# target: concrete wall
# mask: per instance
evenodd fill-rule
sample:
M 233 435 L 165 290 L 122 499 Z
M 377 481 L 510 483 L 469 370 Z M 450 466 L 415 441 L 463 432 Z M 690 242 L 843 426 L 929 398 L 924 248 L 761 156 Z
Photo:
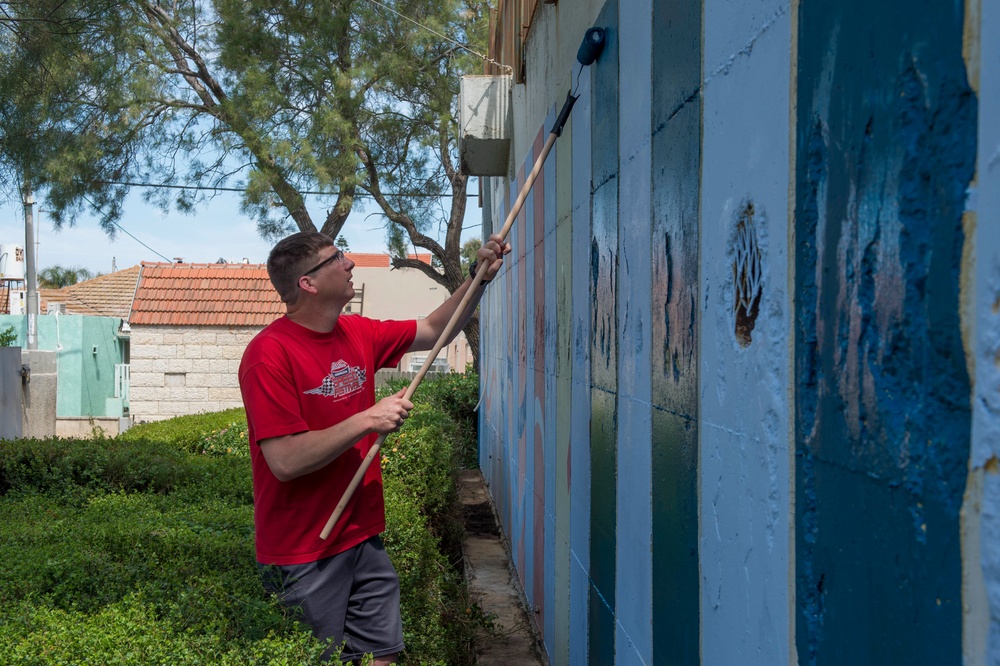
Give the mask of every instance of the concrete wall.
M 389 270 L 382 268 L 356 266 L 352 271 L 354 284 L 359 288 L 364 285 L 364 301 L 362 314 L 367 317 L 380 320 L 391 319 L 400 320 L 421 318 L 429 314 L 449 297 L 447 289 L 416 269 Z M 466 366 L 473 361 L 464 334 L 460 332 L 457 338 L 440 352 L 438 358 L 447 359 L 450 369 L 464 373 Z M 400 368 L 409 370 L 412 355 L 408 354 L 401 359 Z M 415 356 L 426 358 L 426 354 L 416 354 Z
M 56 433 L 58 369 L 58 353 L 54 351 L 21 349 L 21 363 L 30 370 L 22 387 L 22 436 L 26 438 L 44 439 L 54 437 Z
M 255 327 L 205 327 L 133 325 L 131 335 L 131 414 L 133 422 L 161 420 L 181 415 L 216 411 L 243 406 L 238 384 L 238 370 L 243 353 L 248 343 L 260 329 Z
M 105 437 L 114 437 L 123 431 L 123 425 L 127 425 L 128 419 L 124 418 L 100 417 L 66 417 L 56 419 L 55 426 L 55 436 L 63 438 L 82 438 L 87 439 L 99 435 Z
M 489 178 L 487 226 L 504 221 L 571 85 L 581 97 L 511 231 L 512 255 L 483 303 L 481 464 L 509 540 L 515 567 L 549 656 L 554 664 L 1000 664 L 1000 270 L 1000 0 L 962 3 L 849 2 L 810 5 L 784 0 L 608 0 L 602 3 L 540 5 L 527 43 L 527 84 L 514 86 L 511 178 Z M 576 47 L 591 24 L 608 28 L 608 46 L 595 64 L 577 76 Z

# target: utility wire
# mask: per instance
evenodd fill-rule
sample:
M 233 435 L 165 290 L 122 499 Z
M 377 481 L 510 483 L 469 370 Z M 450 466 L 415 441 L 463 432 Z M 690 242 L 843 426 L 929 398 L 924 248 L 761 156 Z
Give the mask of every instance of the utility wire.
M 136 237 L 119 224 L 112 221 L 112 224 L 141 245 L 158 256 L 170 263 L 174 262 L 160 253 L 154 250 L 148 245 L 143 242 Z
M 469 46 L 461 43 L 428 27 L 390 7 L 376 0 L 368 0 L 371 2 L 389 11 L 421 28 L 474 55 L 489 63 L 497 66 L 504 70 L 509 74 L 513 74 L 513 67 L 500 63 L 484 54 L 477 52 Z
M 245 188 L 217 186 L 184 185 L 160 183 L 146 183 L 127 181 L 115 181 L 93 180 L 93 184 L 151 188 L 158 189 L 171 189 L 203 191 L 245 192 Z M 384 195 L 390 197 L 398 196 L 420 198 L 449 198 L 455 196 L 447 193 L 437 194 L 411 193 L 406 194 L 390 192 Z M 305 195 L 328 196 L 337 196 L 339 192 L 328 192 L 303 190 L 298 193 Z M 353 198 L 360 199 L 375 199 L 371 194 L 363 193 L 354 194 Z M 478 194 L 466 193 L 466 198 L 478 197 Z

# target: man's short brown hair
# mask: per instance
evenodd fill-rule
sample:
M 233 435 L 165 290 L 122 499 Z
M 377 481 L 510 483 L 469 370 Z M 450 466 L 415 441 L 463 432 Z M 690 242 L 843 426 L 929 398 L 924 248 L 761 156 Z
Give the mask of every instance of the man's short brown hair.
M 304 272 L 316 261 L 321 249 L 335 245 L 331 237 L 318 232 L 298 232 L 279 241 L 271 251 L 267 261 L 267 271 L 271 282 L 284 303 L 294 304 L 298 296 L 298 281 Z

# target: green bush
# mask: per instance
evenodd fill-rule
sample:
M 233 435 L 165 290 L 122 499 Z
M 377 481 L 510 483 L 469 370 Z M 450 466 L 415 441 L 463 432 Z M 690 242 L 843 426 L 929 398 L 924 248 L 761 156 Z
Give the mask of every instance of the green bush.
M 176 450 L 149 441 L 129 442 L 99 438 L 91 440 L 67 440 L 54 438 L 46 440 L 29 439 L 13 440 L 0 440 L 0 495 L 13 491 L 28 491 L 77 494 L 82 492 L 146 491 L 164 493 L 189 480 L 194 471 L 186 457 Z
M 37 664 L 174 664 L 317 664 L 323 648 L 291 614 L 263 591 L 254 560 L 251 475 L 243 410 L 231 410 L 136 426 L 115 439 L 73 440 L 17 440 L 0 442 L 0 655 L 14 663 Z M 458 450 L 465 435 L 439 404 L 453 398 L 442 388 L 421 398 L 402 432 L 388 438 L 383 449 L 387 512 L 386 547 L 400 575 L 407 648 L 402 660 L 410 664 L 474 664 L 476 630 L 489 622 L 470 601 L 461 576 L 460 529 L 454 505 Z
M 218 412 L 197 414 L 177 417 L 161 421 L 142 423 L 133 426 L 118 436 L 119 441 L 140 441 L 145 440 L 166 443 L 185 451 L 202 453 L 199 448 L 206 438 L 213 434 L 228 429 L 235 424 L 246 428 L 246 417 L 244 408 L 236 408 Z
M 33 654 L 38 660 L 24 659 L 25 663 L 152 663 L 146 659 L 133 658 L 147 647 L 139 637 L 124 642 L 118 635 L 139 627 L 147 635 L 163 637 L 164 658 L 153 663 L 250 663 L 246 656 L 267 648 L 278 664 L 284 651 L 290 663 L 319 663 L 300 658 L 320 651 L 307 649 L 312 637 L 261 589 L 253 553 L 252 501 L 206 500 L 206 490 L 188 493 L 180 489 L 168 495 L 146 492 L 92 494 L 86 501 L 65 502 L 66 493 L 10 492 L 0 502 L 0 654 Z M 133 617 L 129 615 L 139 598 L 142 610 Z M 116 645 L 136 648 L 119 654 Z M 228 461 L 215 460 L 216 467 Z
M 221 635 L 186 631 L 160 616 L 155 607 L 144 600 L 141 594 L 132 594 L 120 601 L 108 605 L 91 614 L 72 609 L 60 609 L 34 599 L 17 602 L 0 613 L 4 623 L 0 636 L 0 651 L 6 663 L 45 666 L 56 664 L 134 665 L 143 664 L 217 664 L 225 666 L 241 666 L 248 663 L 281 665 L 302 664 L 320 664 L 323 647 L 303 628 L 282 633 L 273 630 L 251 643 L 233 643 Z
M 424 403 L 450 417 L 457 427 L 457 440 L 460 466 L 466 468 L 478 468 L 478 415 L 476 410 L 479 398 L 479 375 L 470 370 L 463 374 L 451 373 L 439 375 L 421 382 L 414 394 L 415 404 Z M 381 398 L 407 388 L 410 382 L 406 379 L 390 379 L 377 392 L 377 398 Z
M 7 328 L 0 330 L 0 347 L 7 347 L 14 346 L 18 339 L 18 334 L 13 326 L 8 326 Z

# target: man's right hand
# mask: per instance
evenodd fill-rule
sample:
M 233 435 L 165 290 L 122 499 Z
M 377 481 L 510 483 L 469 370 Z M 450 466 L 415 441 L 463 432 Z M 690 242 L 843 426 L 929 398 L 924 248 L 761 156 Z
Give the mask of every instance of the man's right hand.
M 369 415 L 372 419 L 372 429 L 381 435 L 398 431 L 402 426 L 409 413 L 414 407 L 413 403 L 404 397 L 407 389 L 403 389 L 397 393 L 386 397 L 381 400 L 369 410 Z

